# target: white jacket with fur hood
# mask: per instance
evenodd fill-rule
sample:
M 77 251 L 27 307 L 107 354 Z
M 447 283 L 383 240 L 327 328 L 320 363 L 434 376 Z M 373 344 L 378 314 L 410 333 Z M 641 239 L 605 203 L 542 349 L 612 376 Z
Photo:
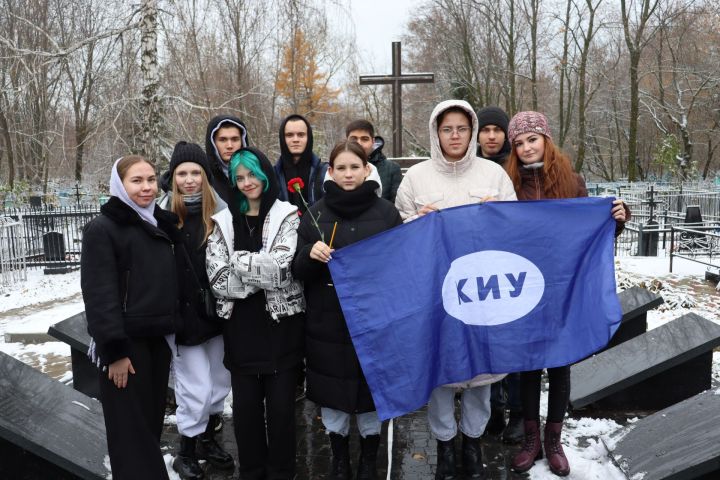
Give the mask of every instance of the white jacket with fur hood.
M 418 212 L 425 204 L 432 204 L 441 209 L 480 202 L 488 198 L 500 201 L 517 200 L 512 182 L 502 167 L 491 161 L 476 156 L 477 146 L 478 124 L 475 112 L 467 102 L 460 100 L 448 100 L 438 104 L 432 112 L 429 123 L 429 130 L 431 158 L 412 167 L 408 170 L 398 189 L 395 204 L 405 222 L 418 218 Z M 472 134 L 468 150 L 463 158 L 454 162 L 449 161 L 444 157 L 439 142 L 437 120 L 438 114 L 453 106 L 459 107 L 468 112 L 472 120 Z M 505 374 L 481 374 L 469 380 L 448 385 L 452 387 L 466 388 L 493 383 L 503 378 Z

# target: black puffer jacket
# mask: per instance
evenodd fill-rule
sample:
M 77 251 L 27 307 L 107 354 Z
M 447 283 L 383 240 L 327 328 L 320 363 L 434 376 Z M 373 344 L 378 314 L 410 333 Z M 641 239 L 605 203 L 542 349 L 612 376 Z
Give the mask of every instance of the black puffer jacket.
M 315 243 L 321 238 L 307 213 L 302 219 L 298 232 L 298 244 L 293 266 L 293 275 L 304 283 L 307 306 L 306 316 L 307 397 L 320 405 L 349 413 L 360 413 L 376 410 L 355 351 L 327 265 L 310 258 L 309 253 Z M 309 209 L 315 217 L 320 214 L 319 225 L 324 234 L 326 243 L 330 242 L 333 226 L 337 221 L 337 228 L 333 243 L 333 249 L 339 249 L 375 234 L 389 229 L 402 223 L 400 215 L 393 204 L 375 195 L 368 208 L 353 218 L 348 218 L 327 206 L 328 196 L 333 194 L 329 188 L 325 197 Z M 376 182 L 367 182 L 363 185 L 371 184 L 377 187 Z
M 88 325 L 88 332 L 94 339 L 101 362 L 106 365 L 132 354 L 130 338 L 160 336 L 174 332 L 178 314 L 178 296 L 177 273 L 174 255 L 174 244 L 177 240 L 176 215 L 156 207 L 153 214 L 158 221 L 158 228 L 141 219 L 138 214 L 116 197 L 111 197 L 109 201 L 101 207 L 101 214 L 86 225 L 83 232 L 81 264 L 81 284 Z

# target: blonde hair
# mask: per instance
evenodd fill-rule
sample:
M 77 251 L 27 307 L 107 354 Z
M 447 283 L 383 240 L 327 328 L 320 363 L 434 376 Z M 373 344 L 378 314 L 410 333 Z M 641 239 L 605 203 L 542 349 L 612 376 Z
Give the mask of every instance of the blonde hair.
M 213 191 L 204 169 L 200 169 L 202 179 L 201 188 L 202 219 L 205 230 L 202 243 L 205 243 L 213 230 L 214 223 L 211 217 L 215 212 L 217 204 Z M 184 202 L 183 195 L 179 190 L 175 181 L 174 180 L 174 172 L 171 180 L 172 188 L 172 194 L 171 211 L 179 216 L 178 228 L 182 228 L 187 214 L 187 210 Z

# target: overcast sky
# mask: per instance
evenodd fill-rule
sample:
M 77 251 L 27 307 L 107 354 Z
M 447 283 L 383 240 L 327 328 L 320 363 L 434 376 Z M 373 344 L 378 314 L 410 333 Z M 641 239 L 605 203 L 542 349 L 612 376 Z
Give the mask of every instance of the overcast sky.
M 410 17 L 412 10 L 421 2 L 410 0 L 351 0 L 352 14 L 356 30 L 356 40 L 360 54 L 359 63 L 362 73 L 391 74 L 391 42 L 399 40 Z

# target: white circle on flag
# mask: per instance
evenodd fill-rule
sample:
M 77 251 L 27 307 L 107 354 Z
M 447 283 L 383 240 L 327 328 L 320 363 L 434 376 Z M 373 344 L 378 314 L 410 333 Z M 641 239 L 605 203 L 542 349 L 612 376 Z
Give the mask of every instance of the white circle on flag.
M 517 320 L 532 311 L 543 296 L 545 284 L 544 278 L 538 267 L 525 257 L 506 251 L 489 250 L 472 253 L 455 259 L 452 263 L 443 283 L 442 292 L 444 311 L 466 324 L 487 326 L 504 324 Z

